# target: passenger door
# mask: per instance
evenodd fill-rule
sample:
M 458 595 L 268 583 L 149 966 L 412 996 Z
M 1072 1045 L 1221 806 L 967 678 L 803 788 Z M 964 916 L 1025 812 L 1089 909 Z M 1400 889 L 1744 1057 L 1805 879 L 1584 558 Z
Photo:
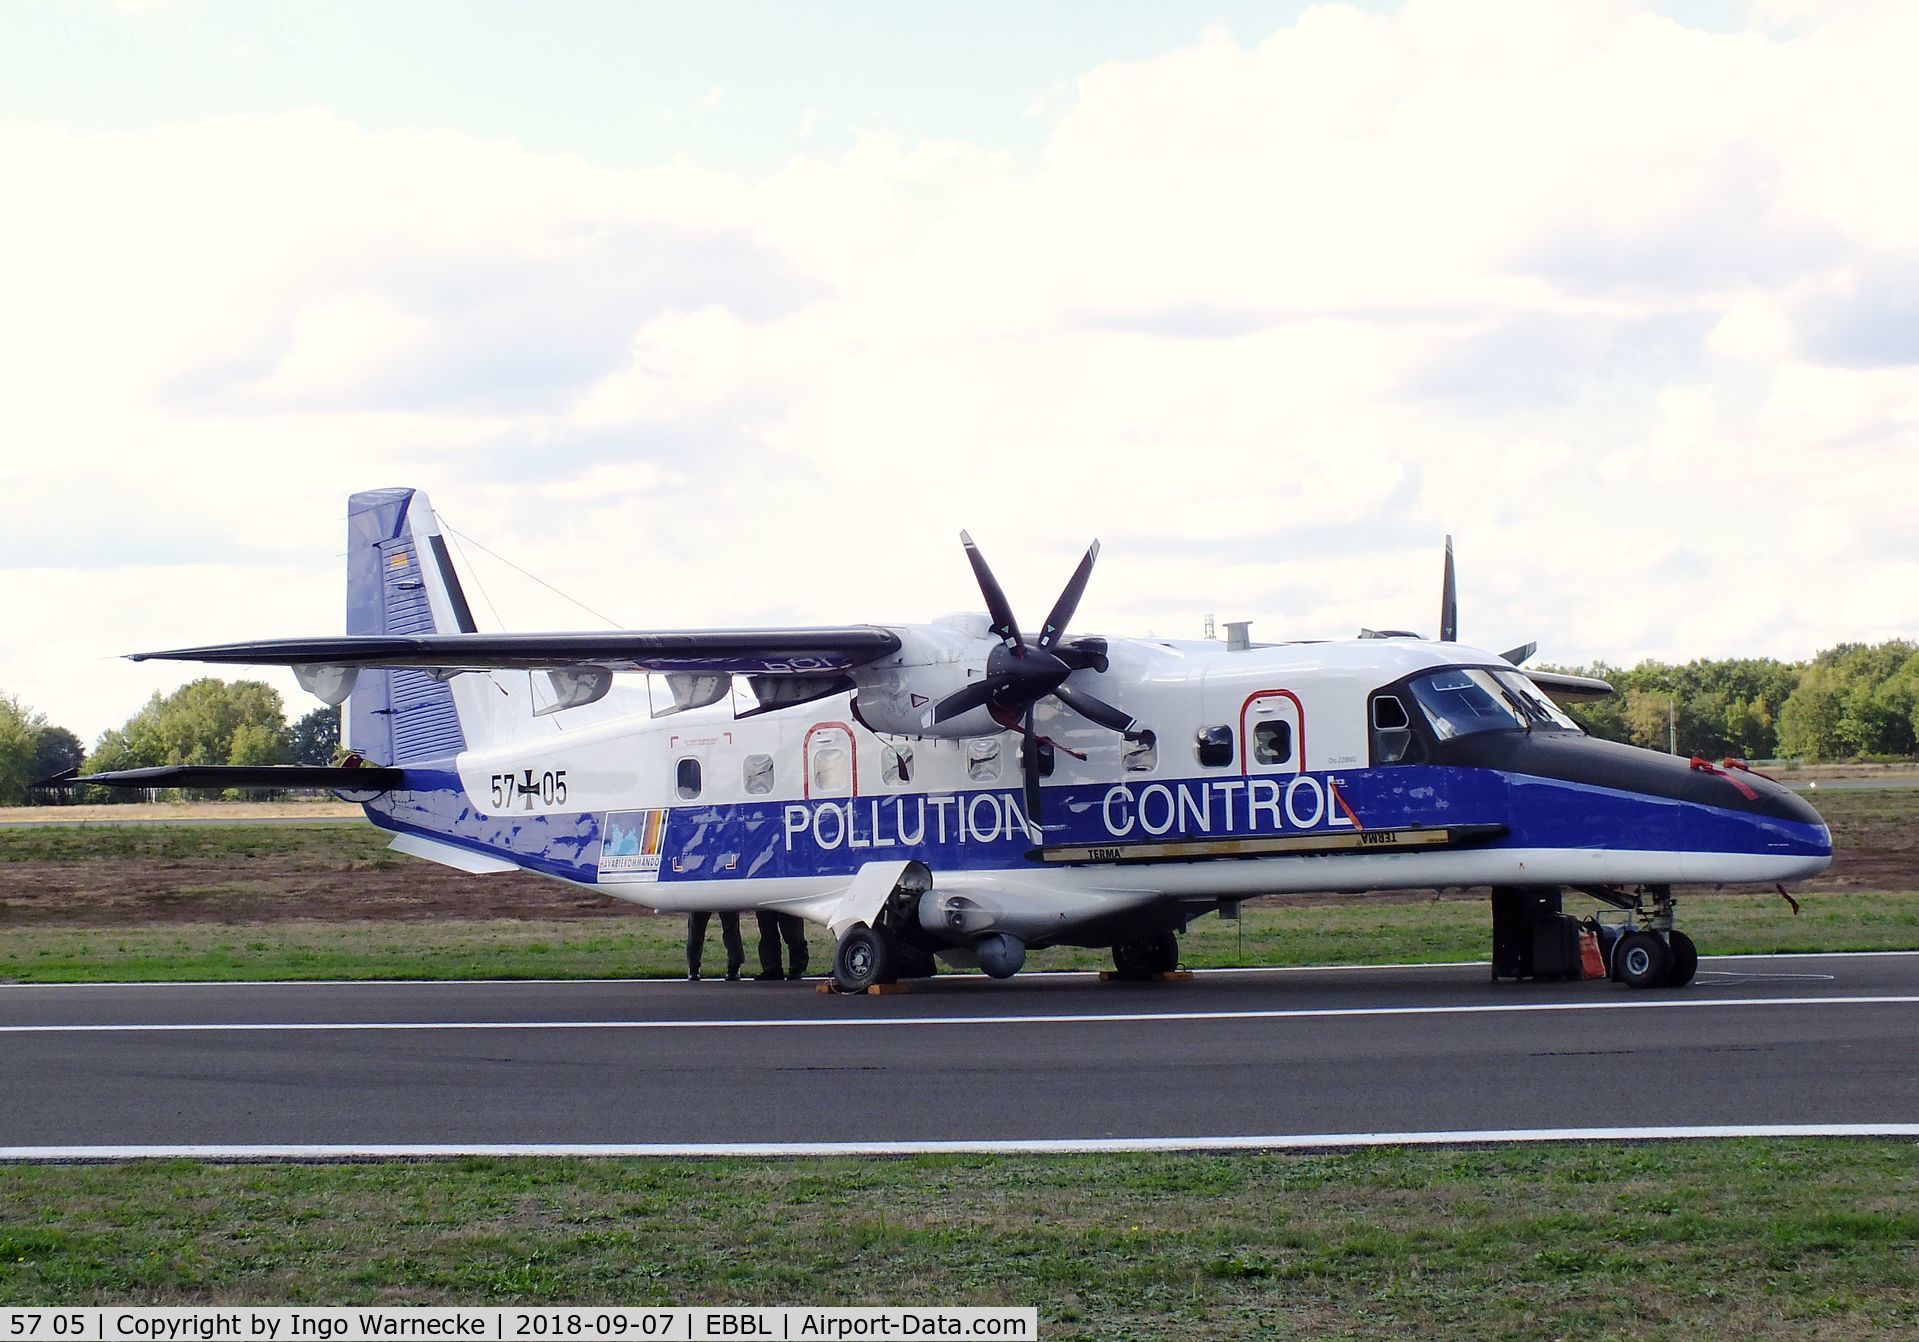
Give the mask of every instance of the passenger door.
M 806 732 L 803 750 L 805 767 L 804 796 L 809 799 L 856 796 L 858 784 L 856 747 L 851 727 L 843 722 L 818 722 Z

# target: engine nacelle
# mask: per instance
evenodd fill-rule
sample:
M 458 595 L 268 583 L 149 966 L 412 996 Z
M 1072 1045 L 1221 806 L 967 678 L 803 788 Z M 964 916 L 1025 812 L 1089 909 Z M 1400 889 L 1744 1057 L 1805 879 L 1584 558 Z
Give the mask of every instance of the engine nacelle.
M 876 734 L 951 739 L 994 735 L 1004 730 L 983 707 L 929 727 L 924 721 L 934 705 L 983 677 L 988 657 L 996 643 L 987 632 L 987 617 L 983 615 L 952 616 L 933 625 L 894 629 L 903 644 L 895 655 L 856 670 L 854 708 L 860 720 Z

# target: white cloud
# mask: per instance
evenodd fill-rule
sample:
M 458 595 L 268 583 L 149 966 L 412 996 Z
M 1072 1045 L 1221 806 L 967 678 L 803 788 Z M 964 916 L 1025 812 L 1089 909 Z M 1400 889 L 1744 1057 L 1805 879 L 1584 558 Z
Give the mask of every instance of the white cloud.
M 677 166 L 620 170 L 441 129 L 372 133 L 322 111 L 171 126 L 136 136 L 0 127 L 11 207 L 0 219 L 0 365 L 8 368 L 0 685 L 89 735 L 129 714 L 162 672 L 99 660 L 126 647 L 336 628 L 342 499 L 352 488 L 414 482 L 464 531 L 621 619 L 648 626 L 923 617 L 978 601 L 953 536 L 967 525 L 1035 619 L 1094 533 L 1108 542 L 1081 624 L 1195 633 L 1202 613 L 1256 617 L 1262 637 L 1343 635 L 1363 624 L 1431 628 L 1440 534 L 1459 535 L 1467 633 L 1499 647 L 1536 636 L 1550 658 L 1806 653 L 1833 641 L 1913 632 L 1914 547 L 1904 513 L 1919 459 L 1919 373 L 1906 331 L 1919 261 L 1919 87 L 1907 75 L 1919 10 L 1767 7 L 1750 34 L 1703 34 L 1612 0 L 1413 3 L 1387 17 L 1329 5 L 1245 47 L 1218 33 L 1152 59 L 1099 66 L 1044 102 L 1054 130 L 1042 160 L 1025 168 L 990 145 L 866 136 L 844 154 L 799 153 L 758 179 Z M 497 573 L 487 581 L 504 620 L 577 627 L 582 613 Z

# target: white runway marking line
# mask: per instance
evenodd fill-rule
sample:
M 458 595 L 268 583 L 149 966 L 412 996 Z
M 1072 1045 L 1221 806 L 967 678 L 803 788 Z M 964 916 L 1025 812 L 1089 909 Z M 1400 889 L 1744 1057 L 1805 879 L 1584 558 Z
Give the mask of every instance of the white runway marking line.
M 659 1020 L 267 1022 L 145 1022 L 0 1025 L 0 1035 L 155 1033 L 539 1031 L 657 1031 L 703 1029 L 877 1029 L 942 1026 L 1099 1024 L 1483 1015 L 1552 1012 L 1706 1009 L 1741 1007 L 1801 1007 L 1919 1005 L 1919 995 L 1833 996 L 1820 996 L 1432 1006 L 1271 1009 L 1221 1011 L 819 1018 L 778 1017 L 770 1018 Z
M 336 1144 L 257 1144 L 30 1146 L 0 1147 L 0 1162 L 195 1159 L 220 1161 L 402 1159 L 473 1157 L 647 1157 L 652 1158 L 898 1156 L 937 1154 L 1080 1154 L 1262 1150 L 1315 1150 L 1379 1147 L 1758 1138 L 1919 1137 L 1919 1124 L 1909 1123 L 1721 1125 L 1120 1138 L 730 1143 L 438 1143 L 365 1145 Z

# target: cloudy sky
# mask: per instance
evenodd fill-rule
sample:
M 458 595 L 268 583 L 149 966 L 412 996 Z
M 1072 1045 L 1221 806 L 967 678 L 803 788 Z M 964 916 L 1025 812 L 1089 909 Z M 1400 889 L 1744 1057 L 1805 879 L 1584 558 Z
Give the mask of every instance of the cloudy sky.
M 1838 641 L 1919 634 L 1919 79 L 1919 5 L 1457 0 L 1352 6 L 1280 2 L 678 5 L 23 0 L 7 8 L 0 73 L 0 686 L 88 739 L 197 670 L 119 662 L 132 650 L 340 628 L 344 499 L 354 488 L 417 484 L 465 538 L 483 627 L 604 628 L 512 564 L 627 628 L 919 619 L 978 604 L 955 534 L 968 527 L 1036 621 L 1091 537 L 1106 546 L 1079 627 L 1195 637 L 1208 611 L 1276 639 L 1435 626 L 1441 537 L 1458 536 L 1465 638 L 1498 648 L 1536 637 L 1551 661 L 1809 653 Z

